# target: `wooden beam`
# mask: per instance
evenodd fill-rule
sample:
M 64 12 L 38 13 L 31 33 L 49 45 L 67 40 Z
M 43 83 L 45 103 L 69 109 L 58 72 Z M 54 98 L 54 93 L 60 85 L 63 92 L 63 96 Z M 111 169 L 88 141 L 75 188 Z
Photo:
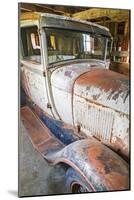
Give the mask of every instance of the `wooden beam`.
M 61 15 L 65 14 L 63 15 L 69 15 L 69 13 L 65 13 L 61 11 L 57 10 L 54 9 L 48 6 L 42 5 L 43 4 L 38 4 L 24 3 L 20 3 L 20 7 L 22 11 L 34 11 L 39 12 L 52 13 Z
M 37 11 L 37 10 L 34 4 L 24 3 L 20 3 L 20 9 L 22 10 L 33 11 Z
M 122 22 L 126 21 L 124 22 L 128 21 L 123 19 L 125 18 L 118 20 L 113 20 L 109 19 L 111 20 L 107 20 L 106 19 L 105 24 L 109 24 L 113 22 L 115 23 L 119 22 L 117 23 Z M 102 25 L 104 25 L 104 20 L 100 20 L 100 21 L 95 22 L 97 21 L 92 21 L 92 22 Z
M 39 4 L 35 4 L 37 7 L 46 9 L 47 10 L 53 13 L 55 13 L 68 16 L 69 15 L 71 14 L 67 12 L 65 11 L 67 10 L 63 11 L 62 10 L 57 8 L 58 7 L 54 8 L 48 5 Z
M 93 8 L 89 9 L 85 11 L 79 12 L 72 15 L 72 17 L 79 19 L 86 20 L 94 19 L 102 17 L 106 17 L 106 16 L 110 18 L 111 20 L 115 21 L 119 21 L 123 20 L 124 21 L 128 20 L 129 16 L 129 12 L 128 10 L 114 9 L 102 9 Z
M 126 21 L 125 26 L 124 33 L 124 37 L 128 36 L 129 34 L 129 21 Z

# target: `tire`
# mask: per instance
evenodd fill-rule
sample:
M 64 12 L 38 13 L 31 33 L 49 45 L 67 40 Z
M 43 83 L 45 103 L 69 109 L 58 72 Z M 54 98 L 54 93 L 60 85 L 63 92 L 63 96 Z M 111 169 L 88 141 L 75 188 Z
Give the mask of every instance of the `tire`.
M 82 193 L 93 192 L 92 188 L 89 188 L 89 186 L 81 175 L 76 171 L 72 168 L 69 168 L 66 173 L 66 188 L 68 193 Z

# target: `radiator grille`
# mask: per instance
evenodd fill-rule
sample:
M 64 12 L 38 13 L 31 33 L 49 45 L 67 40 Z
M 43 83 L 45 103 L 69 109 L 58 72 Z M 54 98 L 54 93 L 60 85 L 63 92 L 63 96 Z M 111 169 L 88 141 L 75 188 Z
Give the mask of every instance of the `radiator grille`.
M 87 134 L 91 134 L 102 140 L 109 141 L 110 141 L 112 132 L 113 122 L 114 118 L 114 114 L 110 109 L 106 108 L 93 104 L 87 103 L 87 102 L 85 103 L 77 101 L 75 105 L 75 122 L 81 126 L 81 128 L 83 128 L 86 133 Z

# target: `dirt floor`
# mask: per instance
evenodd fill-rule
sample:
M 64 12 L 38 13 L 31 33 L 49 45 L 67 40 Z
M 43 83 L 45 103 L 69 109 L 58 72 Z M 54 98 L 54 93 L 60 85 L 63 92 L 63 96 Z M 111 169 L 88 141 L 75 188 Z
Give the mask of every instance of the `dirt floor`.
M 58 194 L 62 194 L 66 193 L 65 182 L 65 168 L 59 165 L 55 166 L 51 166 L 48 162 L 44 160 L 40 154 L 35 150 L 28 137 L 27 132 L 22 122 L 20 124 L 20 130 L 19 135 L 20 133 L 19 140 L 19 196 L 24 196 L 43 195 Z

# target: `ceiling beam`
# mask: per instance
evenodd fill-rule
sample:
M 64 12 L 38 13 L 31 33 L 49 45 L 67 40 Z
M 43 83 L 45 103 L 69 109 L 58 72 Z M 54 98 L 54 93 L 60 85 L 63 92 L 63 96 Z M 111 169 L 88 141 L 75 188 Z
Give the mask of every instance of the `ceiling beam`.
M 39 12 L 52 13 L 62 15 L 67 15 L 67 16 L 71 14 L 64 12 L 63 12 L 59 10 L 51 8 L 50 6 L 46 6 L 41 4 L 36 4 L 24 3 L 20 3 L 20 7 L 22 11 L 28 11 Z
M 101 20 L 93 23 L 101 24 L 99 25 L 104 25 L 112 23 L 114 23 L 118 22 L 118 23 L 126 21 L 124 22 L 128 22 L 127 18 L 126 20 L 122 19 L 119 20 L 118 21 L 116 20 L 106 20 L 108 21 Z
M 116 21 L 124 21 L 128 20 L 129 16 L 129 12 L 128 10 L 114 9 L 102 9 L 93 8 L 89 9 L 85 11 L 79 12 L 72 15 L 72 17 L 79 19 L 86 20 L 91 20 L 102 17 L 106 17 L 106 16 L 110 18 L 111 20 Z
M 46 9 L 47 10 L 52 12 L 53 13 L 61 14 L 62 15 L 67 15 L 65 16 L 70 15 L 70 13 L 65 11 L 61 11 L 63 10 L 57 8 L 53 8 L 53 7 L 42 4 L 35 4 L 37 7 Z

